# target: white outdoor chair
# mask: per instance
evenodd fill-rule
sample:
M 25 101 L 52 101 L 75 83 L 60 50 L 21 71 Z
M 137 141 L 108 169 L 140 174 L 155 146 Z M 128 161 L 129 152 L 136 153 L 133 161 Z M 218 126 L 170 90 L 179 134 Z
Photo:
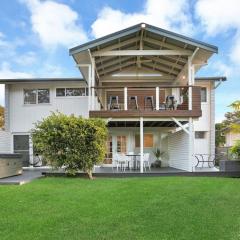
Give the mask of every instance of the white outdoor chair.
M 128 164 L 127 160 L 127 156 L 125 154 L 121 153 L 117 153 L 116 155 L 116 159 L 115 164 L 116 162 L 117 172 L 119 168 L 124 171 L 126 170 L 127 163 Z
M 127 165 L 128 165 L 130 170 L 132 170 L 133 166 L 133 157 L 131 156 L 126 156 L 127 158 Z M 133 152 L 128 152 L 129 155 L 133 155 L 135 153 Z
M 145 172 L 147 167 L 148 167 L 150 172 L 151 168 L 150 161 L 150 153 L 144 153 L 143 158 L 143 165 Z
M 143 167 L 145 172 L 148 166 L 149 170 L 151 170 L 150 159 L 150 153 L 144 153 L 143 156 Z M 141 157 L 139 156 L 137 159 L 137 166 L 140 168 Z M 140 153 L 139 154 L 140 156 Z

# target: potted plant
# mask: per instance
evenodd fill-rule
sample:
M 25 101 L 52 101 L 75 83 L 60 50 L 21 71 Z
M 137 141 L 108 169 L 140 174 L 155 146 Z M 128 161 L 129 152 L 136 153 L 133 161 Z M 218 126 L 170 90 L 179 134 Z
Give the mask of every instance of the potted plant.
M 239 173 L 240 169 L 240 140 L 238 140 L 234 145 L 234 146 L 230 148 L 231 158 L 232 156 L 232 161 L 229 161 L 228 159 L 220 161 L 220 171 L 238 171 Z
M 159 168 L 161 168 L 161 159 L 164 153 L 165 152 L 162 152 L 158 147 L 153 153 L 156 158 L 156 160 L 152 165 L 152 167 Z

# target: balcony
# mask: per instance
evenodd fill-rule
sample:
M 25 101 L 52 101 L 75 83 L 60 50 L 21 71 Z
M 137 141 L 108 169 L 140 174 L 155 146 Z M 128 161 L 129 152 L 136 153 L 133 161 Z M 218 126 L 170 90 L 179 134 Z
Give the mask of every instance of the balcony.
M 196 118 L 202 115 L 201 109 L 200 88 L 195 86 L 174 86 L 162 86 L 152 87 L 144 86 L 138 87 L 134 86 L 122 87 L 95 87 L 95 95 L 97 95 L 101 106 L 98 110 L 94 109 L 90 110 L 90 117 L 107 118 L 133 118 L 142 117 L 157 118 L 161 117 L 165 118 L 170 117 L 180 117 L 184 118 L 188 117 L 192 117 Z

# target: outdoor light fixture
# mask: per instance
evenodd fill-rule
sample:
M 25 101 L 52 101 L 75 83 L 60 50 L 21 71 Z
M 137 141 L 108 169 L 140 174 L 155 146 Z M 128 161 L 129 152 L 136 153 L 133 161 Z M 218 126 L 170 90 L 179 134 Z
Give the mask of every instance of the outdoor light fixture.
M 141 28 L 145 28 L 146 26 L 145 22 L 144 24 L 143 22 L 141 25 Z

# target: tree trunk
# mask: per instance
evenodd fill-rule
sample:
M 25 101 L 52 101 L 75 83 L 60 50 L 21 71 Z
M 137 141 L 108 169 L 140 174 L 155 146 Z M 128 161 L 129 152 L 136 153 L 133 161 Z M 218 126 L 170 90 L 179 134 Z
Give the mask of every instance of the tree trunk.
M 90 180 L 93 180 L 94 179 L 92 175 L 92 169 L 88 170 L 87 169 L 87 173 Z

